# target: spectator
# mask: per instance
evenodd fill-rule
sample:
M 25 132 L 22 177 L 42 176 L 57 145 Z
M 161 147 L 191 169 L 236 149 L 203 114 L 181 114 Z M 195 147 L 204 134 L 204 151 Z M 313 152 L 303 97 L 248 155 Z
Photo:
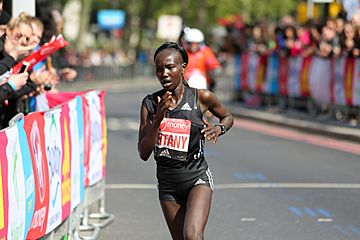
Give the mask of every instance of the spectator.
M 341 36 L 341 43 L 342 51 L 343 55 L 348 56 L 354 56 L 355 40 L 355 31 L 351 23 L 348 22 L 344 24 L 344 30 Z
M 300 55 L 302 48 L 301 49 L 302 46 L 297 34 L 296 29 L 293 25 L 288 25 L 290 26 L 286 26 L 284 32 L 285 40 L 285 44 L 287 55 L 288 56 L 296 56 Z
M 330 25 L 325 25 L 322 29 L 321 41 L 320 42 L 319 46 L 318 55 L 322 57 L 328 57 L 339 56 L 341 50 L 339 37 L 336 34 L 335 26 L 334 28 L 331 23 Z
M 186 50 L 189 56 L 189 62 L 187 66 L 185 74 L 185 79 L 189 80 L 189 85 L 191 85 L 193 80 L 191 79 L 193 77 L 195 85 L 192 87 L 206 88 L 214 92 L 216 82 L 216 78 L 221 67 L 221 66 L 214 54 L 210 48 L 204 44 L 204 36 L 200 29 L 192 28 L 185 33 L 185 39 L 187 43 L 187 48 Z M 199 84 L 201 80 L 204 84 Z
M 9 22 L 11 18 L 9 14 L 6 11 L 0 10 L 0 37 L 1 37 L 5 34 L 7 26 L 7 25 Z

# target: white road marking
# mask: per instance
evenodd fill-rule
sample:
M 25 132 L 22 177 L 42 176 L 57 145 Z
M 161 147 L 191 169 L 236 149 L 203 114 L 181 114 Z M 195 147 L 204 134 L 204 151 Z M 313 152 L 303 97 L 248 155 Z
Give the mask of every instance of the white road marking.
M 324 223 L 329 222 L 333 222 L 333 219 L 331 218 L 319 218 L 318 217 L 317 222 L 326 222 Z
M 112 189 L 116 190 L 123 189 L 157 189 L 156 185 L 152 184 L 106 184 L 105 188 L 108 189 Z
M 241 218 L 241 221 L 244 222 L 255 222 L 256 220 L 256 218 Z
M 225 189 L 223 190 L 230 189 L 360 189 L 360 184 L 346 183 L 234 183 L 232 184 L 216 184 L 214 189 Z M 106 184 L 106 189 L 120 190 L 121 189 L 157 189 L 157 186 L 154 184 Z
M 108 130 L 114 131 L 125 130 L 135 130 L 137 131 L 139 127 L 139 123 L 138 122 L 133 120 L 134 119 L 126 118 L 120 118 L 122 119 L 116 118 L 109 118 L 107 121 L 107 126 Z

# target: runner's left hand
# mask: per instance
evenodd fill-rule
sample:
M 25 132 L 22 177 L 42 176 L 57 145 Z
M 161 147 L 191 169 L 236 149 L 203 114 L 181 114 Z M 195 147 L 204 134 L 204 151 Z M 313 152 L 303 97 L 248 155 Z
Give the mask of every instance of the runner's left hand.
M 204 119 L 203 118 L 204 125 L 205 123 L 205 127 L 202 131 L 201 129 L 201 133 L 203 133 L 205 138 L 209 141 L 210 141 L 214 144 L 216 143 L 221 132 L 221 131 L 220 127 L 215 126 L 211 124 Z

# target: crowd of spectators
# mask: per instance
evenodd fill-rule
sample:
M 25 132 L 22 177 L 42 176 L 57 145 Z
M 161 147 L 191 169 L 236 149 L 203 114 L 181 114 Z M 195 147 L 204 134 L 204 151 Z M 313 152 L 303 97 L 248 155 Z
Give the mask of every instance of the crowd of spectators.
M 336 57 L 341 56 L 360 57 L 360 25 L 354 17 L 351 21 L 347 20 L 345 14 L 341 14 L 337 17 L 329 18 L 325 21 L 319 21 L 311 20 L 301 24 L 297 22 L 290 16 L 286 16 L 276 23 L 268 22 L 244 23 L 240 20 L 223 24 L 226 27 L 227 33 L 223 50 L 228 52 L 237 53 L 241 53 L 250 50 L 262 55 L 268 55 L 274 53 L 287 57 L 315 55 L 322 57 Z
M 19 62 L 36 50 L 43 44 L 49 41 L 53 37 L 61 34 L 62 27 L 62 23 L 59 19 L 59 12 L 51 8 L 48 0 L 40 0 L 36 1 L 36 17 L 24 12 L 16 16 L 12 16 L 3 9 L 3 0 L 0 0 L 0 129 L 7 127 L 9 120 L 17 114 L 21 112 L 25 114 L 35 110 L 36 95 L 42 94 L 45 91 L 56 91 L 56 86 L 61 79 L 68 80 L 73 80 L 77 74 L 74 70 L 58 62 L 61 57 L 54 55 L 39 63 L 30 70 L 20 74 L 13 73 L 12 68 Z

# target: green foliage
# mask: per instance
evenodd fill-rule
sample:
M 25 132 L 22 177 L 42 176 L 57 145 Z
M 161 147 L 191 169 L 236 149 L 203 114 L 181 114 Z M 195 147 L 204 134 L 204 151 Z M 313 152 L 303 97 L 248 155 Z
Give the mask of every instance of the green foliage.
M 193 1 L 189 0 L 175 1 L 168 1 L 165 5 L 163 1 L 153 0 L 154 4 L 157 5 L 154 16 L 158 16 L 162 14 L 175 14 L 182 15 L 185 24 L 190 25 L 194 25 L 199 24 L 199 16 L 199 10 L 204 9 L 206 13 L 206 26 L 216 25 L 217 20 L 222 17 L 233 15 L 242 15 L 246 21 L 263 20 L 276 20 L 286 14 L 292 14 L 295 10 L 297 1 L 295 0 L 241 0 L 213 0 Z M 183 14 L 181 12 L 181 8 L 186 8 Z
M 126 24 L 121 44 L 125 48 L 134 48 L 134 43 L 136 50 L 152 45 L 156 39 L 155 34 L 158 17 L 161 15 L 180 15 L 183 19 L 183 24 L 188 26 L 201 28 L 206 33 L 210 31 L 217 23 L 220 18 L 236 15 L 241 15 L 246 22 L 250 22 L 260 20 L 271 21 L 275 21 L 285 14 L 291 14 L 295 12 L 297 2 L 301 0 L 196 0 L 189 0 L 167 1 L 161 0 L 92 0 L 92 11 L 111 8 L 116 9 L 123 9 L 126 13 Z M 63 6 L 68 0 L 50 0 L 54 2 L 61 2 Z M 138 36 L 139 41 L 134 41 L 134 36 Z

